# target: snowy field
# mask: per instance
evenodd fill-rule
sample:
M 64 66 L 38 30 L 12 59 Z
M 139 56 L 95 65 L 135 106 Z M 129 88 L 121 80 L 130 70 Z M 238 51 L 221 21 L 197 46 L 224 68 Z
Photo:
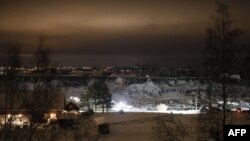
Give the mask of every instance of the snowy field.
M 152 129 L 156 122 L 152 121 L 148 121 L 150 122 L 145 122 L 139 123 L 141 122 L 130 123 L 126 124 L 110 125 L 110 134 L 106 135 L 102 135 L 101 138 L 102 141 L 152 141 Z M 155 117 L 160 115 L 161 114 L 149 113 L 126 113 L 121 115 L 117 113 L 111 113 L 113 114 L 109 114 L 105 115 L 105 118 L 108 123 L 121 123 L 119 122 L 138 120 L 142 119 Z M 184 122 L 189 126 L 194 125 L 195 116 L 193 115 L 186 115 L 184 120 L 189 122 Z M 192 130 L 189 130 L 191 135 L 193 132 L 195 132 L 195 128 L 192 128 Z M 176 118 L 180 118 L 179 115 L 175 115 Z M 191 136 L 190 138 L 195 138 Z
M 152 127 L 156 125 L 154 121 L 150 121 L 148 122 L 141 122 L 143 123 L 138 122 L 125 124 L 110 125 L 110 134 L 101 136 L 101 141 L 152 141 Z M 125 113 L 121 115 L 121 114 L 116 113 L 113 113 L 109 114 L 103 114 L 105 115 L 100 114 L 94 115 L 98 117 L 102 117 L 104 116 L 106 121 L 109 123 L 120 123 L 124 121 L 131 121 L 140 119 L 156 117 L 157 116 L 161 115 L 163 114 L 149 113 Z M 197 138 L 197 133 L 199 129 L 197 129 L 197 121 L 198 115 L 188 115 L 176 114 L 175 116 L 174 114 L 174 119 L 181 121 L 185 126 L 188 130 L 188 135 L 185 139 L 184 141 L 195 141 Z M 233 113 L 235 118 L 234 124 L 249 124 L 250 122 L 249 113 L 248 115 L 241 113 Z

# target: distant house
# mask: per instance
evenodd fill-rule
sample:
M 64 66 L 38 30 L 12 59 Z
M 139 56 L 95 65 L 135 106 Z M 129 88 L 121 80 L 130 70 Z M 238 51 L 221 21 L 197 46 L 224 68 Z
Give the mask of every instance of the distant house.
M 6 101 L 5 94 L 0 92 L 0 123 L 5 123 L 1 120 L 3 120 L 4 115 L 8 115 L 9 117 L 13 116 L 18 117 L 22 119 L 32 116 L 36 123 L 37 122 L 43 122 L 48 120 L 46 119 L 55 119 L 57 118 L 57 114 L 61 113 L 64 109 L 64 94 L 59 92 L 57 93 L 51 93 L 50 97 L 41 97 L 39 100 L 36 96 L 36 101 L 35 105 L 32 105 L 32 94 L 34 94 L 30 92 L 24 93 L 20 93 L 13 95 L 12 107 L 10 109 L 10 99 L 11 98 L 7 97 L 7 109 L 6 106 Z
M 68 101 L 65 106 L 65 110 L 68 112 L 73 111 L 79 111 L 80 109 L 78 104 L 72 101 Z

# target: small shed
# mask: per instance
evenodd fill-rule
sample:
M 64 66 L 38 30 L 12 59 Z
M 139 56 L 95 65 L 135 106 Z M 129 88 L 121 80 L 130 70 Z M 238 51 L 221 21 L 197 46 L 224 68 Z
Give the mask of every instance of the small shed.
M 97 117 L 94 119 L 98 127 L 98 132 L 101 134 L 109 134 L 110 133 L 109 124 L 110 123 L 108 123 L 106 118 L 102 116 L 103 117 Z
M 110 132 L 109 127 L 109 123 L 104 123 L 106 124 L 102 124 L 98 125 L 98 132 L 101 134 L 109 134 Z

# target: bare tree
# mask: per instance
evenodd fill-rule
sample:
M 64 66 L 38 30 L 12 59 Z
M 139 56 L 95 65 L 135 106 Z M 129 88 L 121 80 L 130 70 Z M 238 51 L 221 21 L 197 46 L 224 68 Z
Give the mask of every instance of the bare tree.
M 48 140 L 51 141 L 68 141 L 66 140 L 75 141 L 98 141 L 100 137 L 98 133 L 98 129 L 92 115 L 85 115 L 84 116 L 76 117 L 78 118 L 74 119 L 74 127 L 72 128 L 63 127 L 58 130 L 59 131 L 51 130 L 51 135 L 50 135 Z
M 167 114 L 163 116 L 162 115 L 156 118 L 156 124 L 153 128 L 153 137 L 152 135 L 153 140 L 158 141 L 183 141 L 186 136 L 187 138 L 188 133 L 187 132 L 187 127 L 184 126 L 183 123 L 173 118 L 175 117 L 171 114 Z
M 242 33 L 239 29 L 235 28 L 232 28 L 232 22 L 230 18 L 229 10 L 228 5 L 224 2 L 217 2 L 216 6 L 217 6 L 216 14 L 212 17 L 212 18 L 214 22 L 213 26 L 207 30 L 207 46 L 205 50 L 205 54 L 207 58 L 205 63 L 208 68 L 209 75 L 212 80 L 212 82 L 217 83 L 221 85 L 221 91 L 220 91 L 223 102 L 222 109 L 223 112 L 221 121 L 222 125 L 222 130 L 223 132 L 223 128 L 226 123 L 226 109 L 227 93 L 226 89 L 228 76 L 232 73 L 233 67 L 240 63 L 239 62 L 238 55 L 239 49 L 237 46 L 236 41 L 241 33 Z
M 35 65 L 36 67 L 36 72 L 33 77 L 35 78 L 33 82 L 33 91 L 27 102 L 26 100 L 24 104 L 30 111 L 30 118 L 29 131 L 28 140 L 31 141 L 35 140 L 35 136 L 36 136 L 36 140 L 42 139 L 36 134 L 39 120 L 42 120 L 44 115 L 43 116 L 44 112 L 51 110 L 53 107 L 53 103 L 56 97 L 55 93 L 58 93 L 58 88 L 52 84 L 56 71 L 50 66 L 49 50 L 48 49 L 44 47 L 45 38 L 41 35 L 38 46 L 34 54 Z
M 78 141 L 97 141 L 99 140 L 99 136 L 97 131 L 97 127 L 95 121 L 93 120 L 93 116 L 82 116 L 80 119 L 79 129 L 77 131 L 76 129 L 75 136 L 75 140 Z
M 244 71 L 245 78 L 249 80 L 250 78 L 250 47 L 247 47 L 246 49 L 246 53 L 243 59 L 243 64 L 242 64 Z
M 2 63 L 4 68 L 3 73 L 4 73 L 3 78 L 3 87 L 5 95 L 5 103 L 4 127 L 4 137 L 5 141 L 9 141 L 13 139 L 12 135 L 13 133 L 11 129 L 12 127 L 12 123 L 14 119 L 14 116 L 10 115 L 9 115 L 14 109 L 14 98 L 17 94 L 19 88 L 19 84 L 18 69 L 20 67 L 21 63 L 21 56 L 20 58 L 21 52 L 21 48 L 19 44 L 15 43 L 9 43 L 6 48 L 4 48 L 2 56 L 3 61 Z

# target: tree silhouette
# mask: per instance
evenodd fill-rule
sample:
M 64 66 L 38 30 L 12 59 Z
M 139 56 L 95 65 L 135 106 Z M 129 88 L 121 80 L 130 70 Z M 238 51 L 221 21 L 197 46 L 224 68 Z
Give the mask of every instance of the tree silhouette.
M 99 80 L 97 81 L 96 81 L 88 87 L 88 95 L 86 99 L 85 100 L 91 99 L 93 101 L 95 109 L 95 111 L 97 110 L 97 106 L 101 105 L 102 109 L 102 112 L 104 112 L 105 107 L 108 113 L 108 109 L 111 108 L 111 104 L 112 96 L 109 92 L 109 89 L 107 85 L 104 81 Z
M 9 116 L 7 115 L 10 113 L 14 110 L 14 97 L 16 97 L 19 89 L 19 82 L 20 80 L 18 76 L 18 69 L 21 65 L 21 47 L 19 44 L 15 43 L 9 43 L 6 48 L 3 49 L 3 57 L 2 55 L 4 69 L 3 71 L 4 73 L 3 86 L 5 93 L 5 110 L 4 121 L 5 119 L 4 126 L 4 135 L 5 141 L 9 141 L 13 139 L 13 133 L 11 129 L 13 120 L 14 120 L 14 116 L 13 115 Z
M 161 115 L 158 117 L 157 117 L 155 122 L 156 122 L 155 126 L 153 126 L 153 137 L 152 135 L 153 140 L 158 141 L 180 141 L 184 140 L 185 136 L 186 138 L 188 134 L 187 131 L 187 127 L 181 122 L 173 118 L 175 117 L 171 114 L 170 115 L 166 114 L 165 116 Z
M 37 69 L 34 75 L 33 88 L 31 96 L 28 99 L 30 100 L 24 101 L 23 106 L 24 104 L 26 108 L 30 110 L 30 122 L 29 127 L 28 140 L 31 141 L 35 140 L 34 136 L 36 135 L 37 129 L 39 125 L 38 121 L 42 119 L 44 113 L 41 111 L 47 111 L 52 110 L 53 106 L 54 107 L 53 103 L 55 103 L 55 101 L 58 95 L 54 95 L 57 93 L 61 94 L 60 93 L 58 87 L 54 86 L 52 82 L 56 73 L 56 71 L 51 67 L 50 62 L 49 49 L 48 49 L 44 47 L 44 44 L 45 40 L 43 35 L 39 39 L 39 43 L 37 48 L 34 54 L 35 65 Z M 39 141 L 39 138 L 35 139 Z
M 207 29 L 207 46 L 204 52 L 206 56 L 205 64 L 207 67 L 209 76 L 213 82 L 220 84 L 221 84 L 221 92 L 223 101 L 222 108 L 223 113 L 222 116 L 222 132 L 224 127 L 226 123 L 226 109 L 227 93 L 226 89 L 227 83 L 228 78 L 229 80 L 229 75 L 233 73 L 233 68 L 239 64 L 239 60 L 238 55 L 239 51 L 240 51 L 236 41 L 241 34 L 243 32 L 237 28 L 233 28 L 232 26 L 232 22 L 230 18 L 229 9 L 228 5 L 224 2 L 217 2 L 216 4 L 217 8 L 216 10 L 216 14 L 212 16 L 213 24 L 210 28 Z
M 244 71 L 245 78 L 249 80 L 250 78 L 250 50 L 249 46 L 246 50 L 246 55 L 244 57 L 242 67 L 243 65 Z

